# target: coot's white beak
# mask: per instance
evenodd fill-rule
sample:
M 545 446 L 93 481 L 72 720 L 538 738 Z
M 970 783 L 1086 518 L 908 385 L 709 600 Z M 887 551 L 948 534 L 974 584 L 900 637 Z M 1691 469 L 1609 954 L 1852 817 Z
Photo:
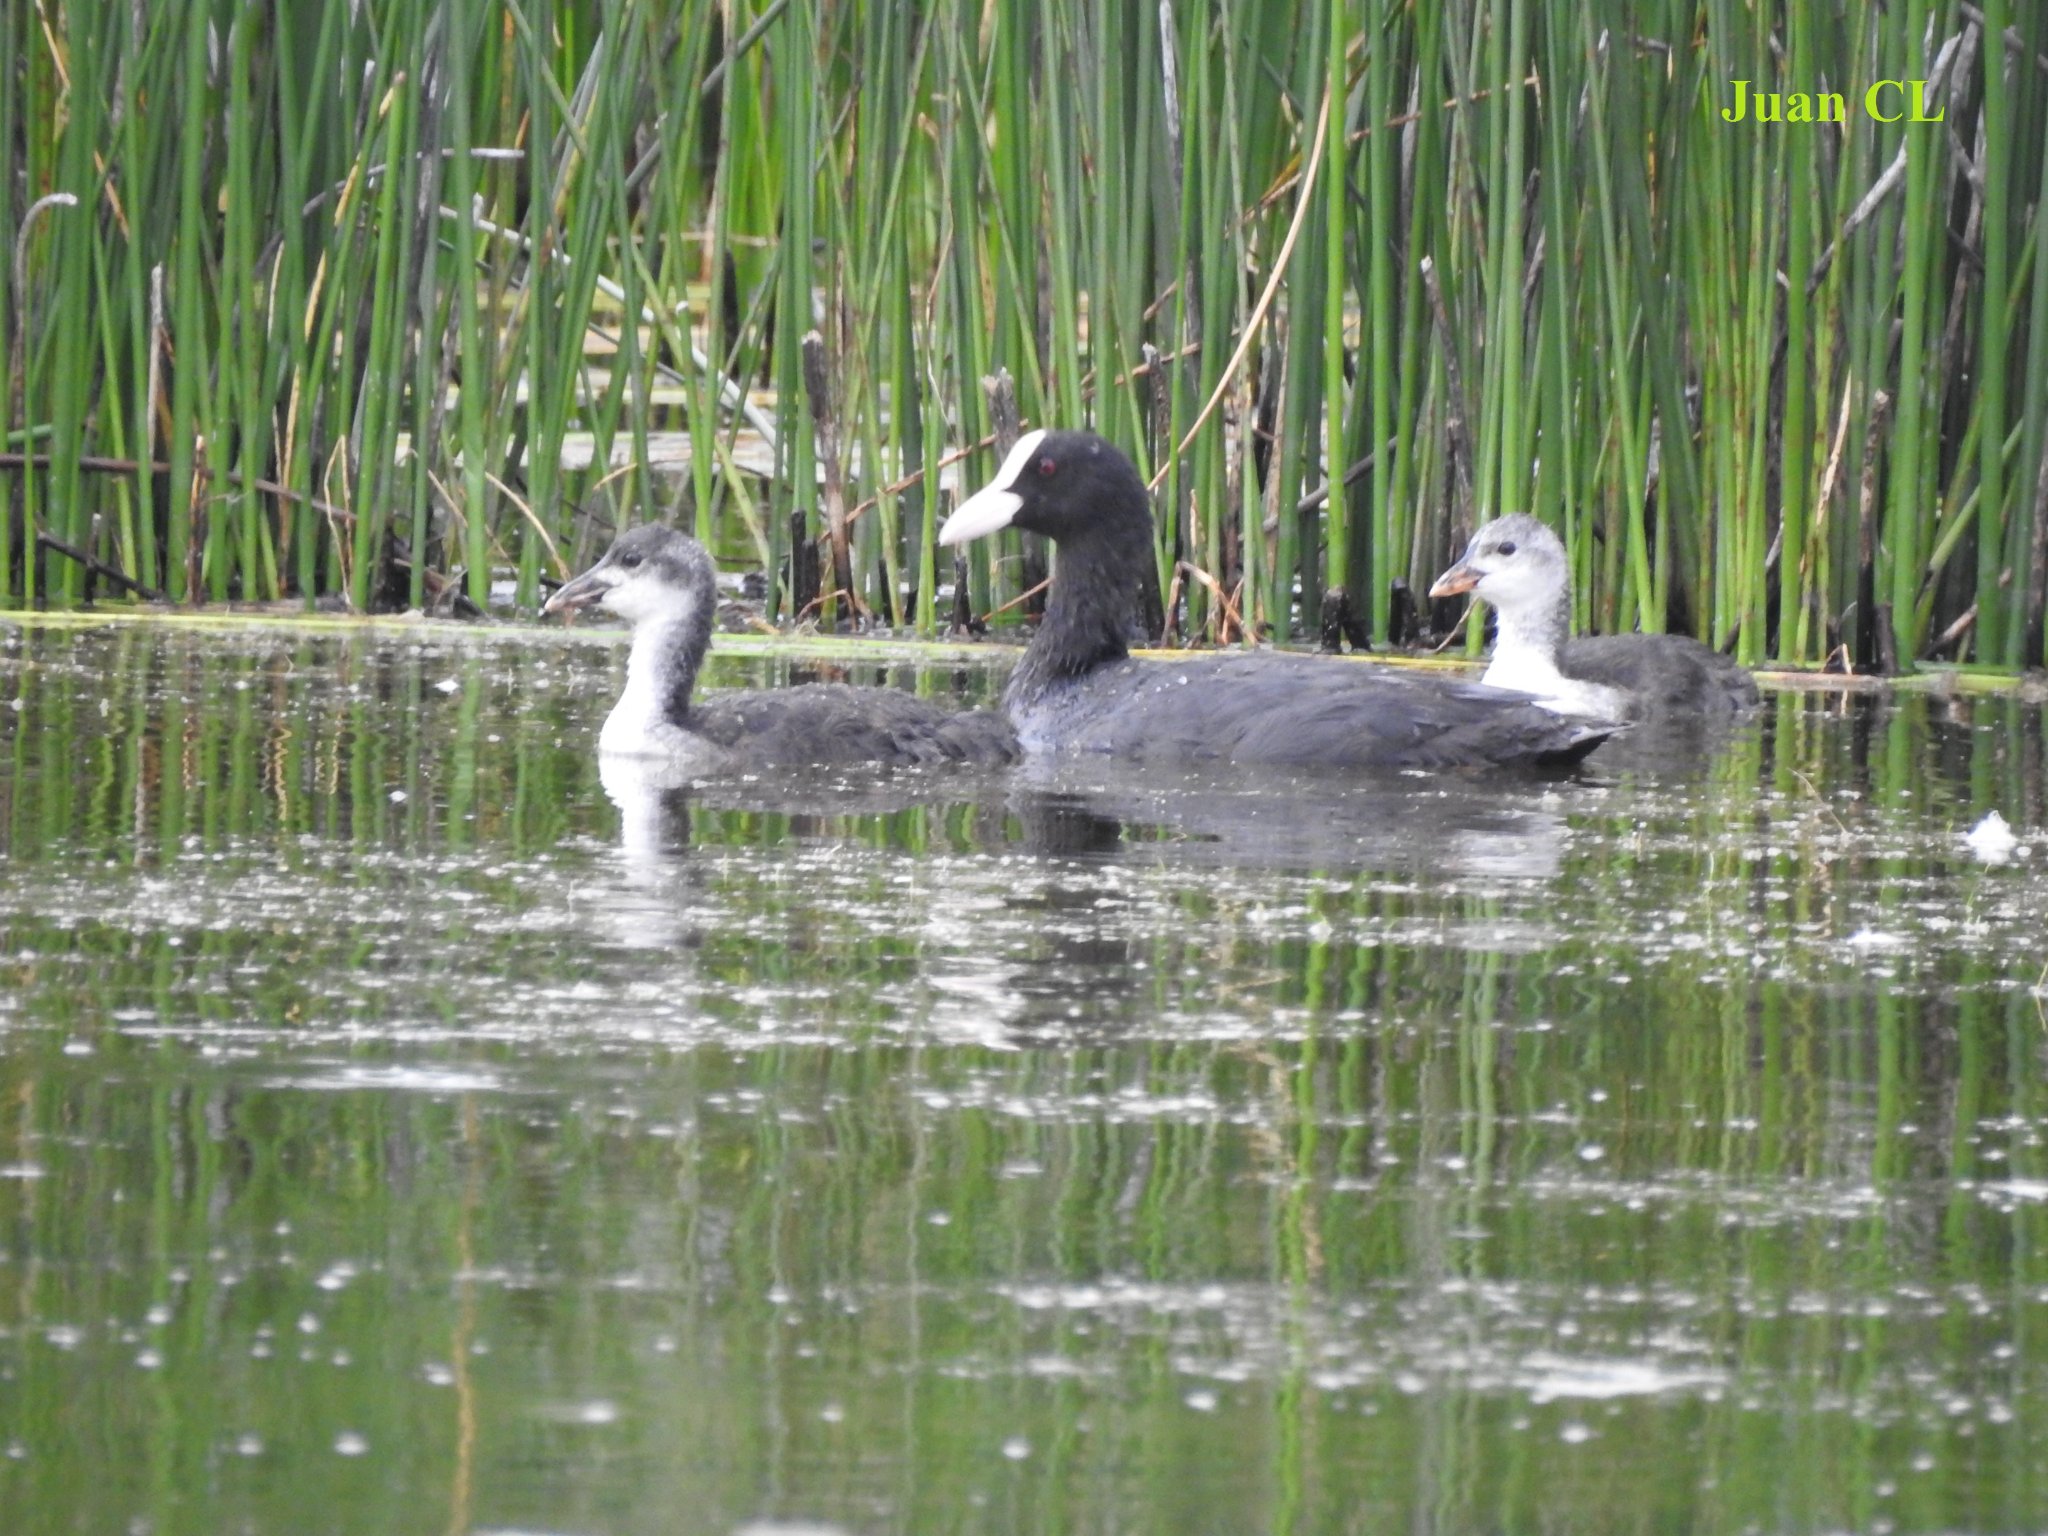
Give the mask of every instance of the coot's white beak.
M 938 542 L 945 546 L 957 545 L 1008 527 L 1023 506 L 1025 500 L 1014 488 L 1024 474 L 1045 434 L 1042 428 L 1020 438 L 992 481 L 961 504 L 946 521 L 938 533 Z

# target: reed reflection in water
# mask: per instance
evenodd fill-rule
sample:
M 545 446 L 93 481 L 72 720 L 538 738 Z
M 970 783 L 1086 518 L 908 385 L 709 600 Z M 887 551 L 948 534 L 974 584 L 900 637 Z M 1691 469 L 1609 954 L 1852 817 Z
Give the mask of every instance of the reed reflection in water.
M 0 1500 L 9 1528 L 727 1530 L 763 1518 L 873 1529 L 2021 1529 L 2047 1521 L 2048 1376 L 2030 1336 L 2046 1322 L 2042 852 L 1987 865 L 1959 835 L 1996 806 L 2031 848 L 2045 825 L 2042 712 L 2013 700 L 1777 695 L 1759 728 L 1672 761 L 1625 759 L 1561 784 L 1424 779 L 1366 787 L 1073 773 L 674 786 L 601 771 L 592 750 L 617 658 L 590 643 L 512 632 L 25 626 L 0 647 L 0 1189 Z M 985 700 L 997 676 L 893 678 Z M 726 661 L 713 685 L 787 672 Z

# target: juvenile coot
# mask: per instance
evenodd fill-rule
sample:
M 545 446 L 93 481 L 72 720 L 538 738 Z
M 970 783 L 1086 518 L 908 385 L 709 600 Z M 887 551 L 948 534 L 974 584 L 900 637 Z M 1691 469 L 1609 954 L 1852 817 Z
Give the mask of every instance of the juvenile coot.
M 1637 634 L 1569 639 L 1569 568 L 1563 544 L 1545 524 L 1526 514 L 1511 514 L 1488 523 L 1474 535 L 1462 559 L 1436 579 L 1431 597 L 1470 592 L 1494 606 L 1498 622 L 1494 651 L 1482 682 L 1537 695 L 1547 707 L 1568 715 L 1660 723 L 1725 720 L 1745 712 L 1758 703 L 1756 683 L 1739 664 L 1685 635 Z
M 1316 768 L 1397 768 L 1469 765 L 1567 765 L 1584 756 L 1618 726 L 1569 719 L 1493 689 L 1357 664 L 1261 651 L 1168 662 L 1133 661 L 1126 640 L 1139 584 L 1152 575 L 1151 516 L 1147 491 L 1127 457 L 1093 432 L 1038 430 L 1022 436 L 992 482 L 957 508 L 938 535 L 949 546 L 1012 526 L 1054 539 L 1060 558 L 1042 622 L 1007 687 L 1004 701 L 1026 754 L 1094 753 L 1168 762 L 1233 762 Z
M 709 554 L 697 540 L 677 530 L 645 525 L 621 535 L 597 564 L 556 591 L 542 609 L 545 614 L 596 606 L 624 618 L 633 629 L 627 683 L 599 735 L 601 752 L 667 760 L 692 773 L 711 773 L 757 766 L 966 763 L 999 764 L 1015 760 L 1018 746 L 1007 720 L 993 711 L 953 711 L 894 689 L 818 684 L 771 690 L 734 690 L 692 701 L 693 687 L 710 644 L 716 605 L 715 571 Z

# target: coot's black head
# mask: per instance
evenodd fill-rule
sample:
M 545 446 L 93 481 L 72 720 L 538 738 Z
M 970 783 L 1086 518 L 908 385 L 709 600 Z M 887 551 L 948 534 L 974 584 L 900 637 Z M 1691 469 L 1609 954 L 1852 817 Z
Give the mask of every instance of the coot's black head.
M 688 618 L 708 613 L 715 600 L 715 571 L 709 554 L 695 538 L 676 530 L 649 524 L 623 533 L 593 567 L 557 590 L 543 607 L 543 613 L 558 613 L 595 605 L 636 625 L 649 620 Z
M 939 542 L 951 546 L 1009 527 L 1042 535 L 1062 545 L 1099 540 L 1121 547 L 1147 548 L 1151 530 L 1150 502 L 1143 482 L 1129 459 L 1106 439 L 1087 431 L 1034 430 L 1020 438 L 992 481 L 959 506 L 939 532 Z
M 1148 493 L 1134 466 L 1117 448 L 1092 432 L 1036 430 L 1021 437 L 992 482 L 962 503 L 939 531 L 939 542 L 953 545 L 1009 527 L 1046 536 L 1060 548 L 1059 566 L 1039 629 L 1005 691 L 1013 709 L 1062 679 L 1076 678 L 1126 656 L 1141 588 L 1155 578 L 1152 568 L 1152 523 Z

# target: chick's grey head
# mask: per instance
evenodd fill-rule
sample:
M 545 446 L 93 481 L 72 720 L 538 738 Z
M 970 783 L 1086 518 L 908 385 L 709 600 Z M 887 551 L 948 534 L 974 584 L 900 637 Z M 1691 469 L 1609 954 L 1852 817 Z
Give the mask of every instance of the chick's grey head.
M 595 565 L 557 590 L 544 606 L 543 613 L 560 613 L 594 606 L 634 624 L 687 617 L 697 612 L 708 612 L 715 598 L 715 572 L 709 554 L 694 537 L 679 531 L 649 524 L 623 533 Z
M 1499 608 L 1510 611 L 1553 603 L 1567 588 L 1569 573 L 1564 547 L 1558 537 L 1538 519 L 1525 514 L 1510 514 L 1486 524 L 1475 533 L 1462 558 L 1440 576 L 1430 589 L 1431 598 L 1470 592 Z

